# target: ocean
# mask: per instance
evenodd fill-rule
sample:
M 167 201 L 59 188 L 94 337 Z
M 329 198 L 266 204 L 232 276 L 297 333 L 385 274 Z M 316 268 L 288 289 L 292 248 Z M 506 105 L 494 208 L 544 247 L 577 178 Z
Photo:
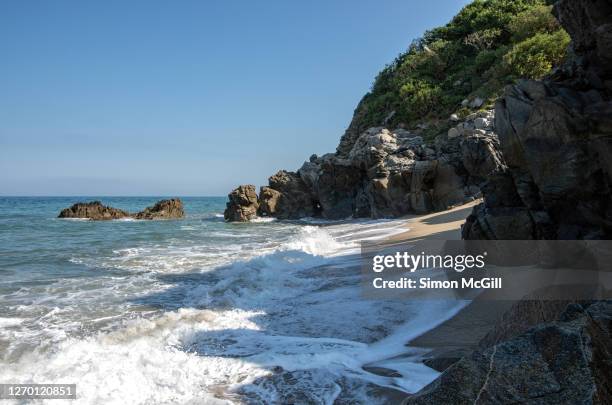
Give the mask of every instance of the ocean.
M 417 391 L 439 374 L 421 364 L 422 350 L 406 346 L 406 342 L 453 316 L 463 305 L 456 301 L 401 301 L 365 300 L 360 295 L 359 241 L 383 238 L 406 231 L 406 220 L 325 221 L 308 218 L 297 221 L 261 220 L 246 224 L 231 224 L 223 222 L 224 197 L 183 198 L 187 218 L 182 220 L 154 221 L 121 220 L 100 222 L 56 218 L 60 210 L 79 201 L 101 200 L 104 204 L 135 212 L 161 199 L 156 197 L 1 197 L 0 202 L 0 383 L 76 383 L 78 403 L 132 404 L 271 403 L 321 404 L 342 403 L 386 403 L 393 393 Z M 53 404 L 75 402 L 50 399 Z

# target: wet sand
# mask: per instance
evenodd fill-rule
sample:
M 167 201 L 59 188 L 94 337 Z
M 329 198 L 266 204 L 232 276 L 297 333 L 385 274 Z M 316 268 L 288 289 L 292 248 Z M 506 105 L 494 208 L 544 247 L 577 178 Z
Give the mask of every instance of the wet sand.
M 478 300 L 470 303 L 454 317 L 407 343 L 409 346 L 423 348 L 431 350 L 425 357 L 425 364 L 440 371 L 461 357 L 469 353 L 477 346 L 479 341 L 491 330 L 503 313 L 509 309 L 513 303 L 512 301 L 486 301 Z M 477 200 L 445 211 L 431 214 L 410 216 L 407 232 L 394 236 L 391 240 L 395 242 L 406 242 L 431 239 L 444 240 L 461 240 L 461 226 L 470 214 L 473 207 L 482 201 Z

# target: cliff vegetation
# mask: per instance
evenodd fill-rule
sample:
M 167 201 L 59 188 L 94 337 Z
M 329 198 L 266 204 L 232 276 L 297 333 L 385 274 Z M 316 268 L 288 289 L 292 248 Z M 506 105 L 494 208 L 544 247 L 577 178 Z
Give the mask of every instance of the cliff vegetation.
M 443 130 L 435 124 L 447 125 L 449 114 L 457 113 L 460 119 L 466 116 L 474 109 L 490 106 L 501 93 L 505 85 L 513 83 L 519 78 L 540 79 L 565 58 L 570 38 L 551 13 L 552 7 L 546 0 L 476 0 L 462 9 L 447 25 L 427 31 L 423 37 L 413 41 L 409 48 L 378 74 L 369 93 L 364 96 L 356 109 L 353 121 L 345 136 L 349 145 L 355 136 L 370 127 L 379 126 L 413 128 L 427 121 L 432 136 Z M 342 153 L 345 146 L 342 142 L 337 150 Z

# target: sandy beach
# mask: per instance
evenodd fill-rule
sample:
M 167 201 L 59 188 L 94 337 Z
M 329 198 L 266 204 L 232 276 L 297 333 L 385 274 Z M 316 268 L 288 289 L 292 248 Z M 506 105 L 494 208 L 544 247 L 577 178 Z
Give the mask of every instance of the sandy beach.
M 461 226 L 472 211 L 473 207 L 479 204 L 482 200 L 475 200 L 475 201 L 449 209 L 449 210 L 423 215 L 412 215 L 405 217 L 409 220 L 408 227 L 409 229 L 404 233 L 393 236 L 390 240 L 397 241 L 413 241 L 423 239 L 456 240 L 461 239 Z
M 426 357 L 425 363 L 436 370 L 441 371 L 458 359 L 472 351 L 483 337 L 490 331 L 502 314 L 512 306 L 513 302 L 509 301 L 477 301 L 469 304 L 454 317 L 435 328 L 408 342 L 409 346 L 417 347 L 431 350 Z M 481 200 L 477 200 L 445 211 L 424 215 L 417 215 L 409 216 L 408 230 L 404 233 L 393 236 L 390 240 L 394 242 L 407 242 L 432 239 L 441 240 L 461 240 L 461 226 L 474 207 L 479 204 Z

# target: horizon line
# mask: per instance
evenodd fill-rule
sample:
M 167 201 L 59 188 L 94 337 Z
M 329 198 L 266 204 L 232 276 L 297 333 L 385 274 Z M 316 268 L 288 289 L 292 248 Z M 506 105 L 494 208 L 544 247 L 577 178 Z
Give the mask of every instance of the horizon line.
M 110 198 L 118 198 L 116 197 L 125 198 L 161 198 L 165 197 L 188 198 L 227 198 L 227 195 L 177 195 L 173 194 L 161 195 L 97 195 L 93 194 L 87 195 L 1 195 L 0 193 L 0 198 L 40 198 L 44 197 L 51 198 L 79 198 L 83 197 Z

